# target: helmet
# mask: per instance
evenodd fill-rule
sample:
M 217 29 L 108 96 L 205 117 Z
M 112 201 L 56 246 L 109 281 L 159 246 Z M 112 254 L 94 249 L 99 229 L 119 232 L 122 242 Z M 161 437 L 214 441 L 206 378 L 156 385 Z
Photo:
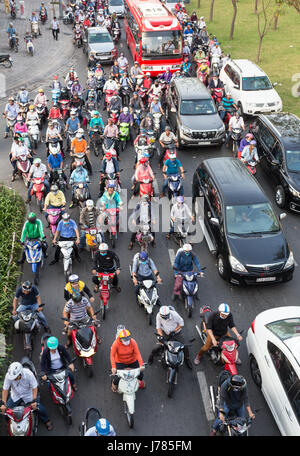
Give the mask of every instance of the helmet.
M 127 341 L 125 340 L 130 340 L 131 336 L 130 332 L 126 329 L 124 329 L 120 331 L 118 335 L 119 339 L 122 340 Z
M 140 164 L 141 162 L 142 164 L 148 162 L 148 159 L 146 157 L 142 157 L 140 160 Z
M 49 349 L 53 349 L 53 350 L 57 348 L 58 346 L 58 339 L 56 337 L 52 336 L 48 338 L 47 342 L 47 346 Z
M 112 156 L 111 152 L 106 152 L 104 156 L 104 158 L 110 160 Z
M 71 283 L 78 282 L 79 280 L 79 276 L 77 274 L 73 274 L 69 276 L 69 282 Z
M 110 425 L 108 421 L 104 418 L 100 418 L 96 423 L 96 430 L 98 434 L 102 435 L 106 435 L 108 434 L 110 429 Z
M 66 213 L 65 212 L 62 216 L 62 218 L 65 222 L 66 221 L 70 220 L 70 214 Z
M 41 159 L 39 158 L 35 158 L 33 162 L 34 164 L 38 163 L 39 165 L 41 163 Z
M 146 76 L 150 76 L 152 74 L 150 72 L 146 72 Z
M 240 375 L 233 375 L 230 380 L 230 385 L 231 385 L 233 389 L 238 390 L 243 390 L 246 386 L 246 381 L 244 377 Z
M 33 212 L 31 212 L 29 213 L 27 218 L 29 222 L 34 223 L 36 220 L 36 214 Z
M 178 203 L 184 203 L 184 197 L 182 196 L 178 196 L 176 200 Z
M 169 306 L 161 306 L 159 312 L 160 316 L 164 319 L 168 319 L 170 315 L 170 310 Z
M 58 190 L 59 190 L 57 185 L 55 184 L 52 185 L 50 190 L 52 191 L 50 192 L 58 192 Z
M 44 93 L 44 89 L 40 88 L 38 90 L 39 93 Z
M 101 243 L 99 246 L 99 251 L 102 252 L 106 252 L 108 249 L 108 245 L 105 243 Z
M 24 283 L 23 281 L 22 288 L 23 290 L 27 291 L 31 291 L 32 287 L 32 283 L 29 281 L 25 281 Z
M 176 158 L 176 154 L 173 153 L 169 155 L 169 159 L 175 159 Z
M 55 75 L 54 74 L 53 79 L 57 80 L 55 79 L 58 79 L 58 77 L 59 76 Z
M 94 116 L 99 116 L 99 111 L 95 110 L 92 112 L 93 117 Z
M 70 114 L 71 116 L 75 115 L 74 116 L 76 115 L 76 110 L 71 109 Z
M 128 107 L 124 107 L 123 110 L 124 113 L 127 113 L 128 111 Z
M 256 145 L 256 141 L 255 140 L 251 140 L 250 143 L 252 145 Z
M 78 132 L 76 134 L 76 138 L 82 138 L 82 133 Z
M 94 203 L 93 200 L 90 199 L 86 201 L 86 206 L 89 210 L 90 207 L 92 209 L 94 207 Z
M 79 303 L 80 301 L 81 303 L 82 297 L 80 293 L 79 293 L 73 293 L 71 298 L 73 302 Z
M 244 136 L 247 138 L 247 137 L 251 139 L 253 139 L 253 134 L 252 133 L 248 133 Z
M 191 252 L 192 251 L 192 247 L 191 244 L 184 244 L 182 248 L 183 248 L 183 250 L 187 252 Z
M 115 183 L 111 182 L 110 181 L 107 185 L 107 188 L 115 188 L 116 187 Z
M 78 134 L 79 133 L 83 135 L 84 133 L 84 132 L 83 128 L 79 128 L 78 130 Z
M 23 119 L 22 115 L 18 115 L 17 118 L 18 121 L 22 121 Z
M 230 308 L 228 304 L 224 303 L 223 303 L 219 305 L 218 310 L 221 313 L 225 315 L 229 315 L 230 313 Z
M 9 379 L 11 380 L 15 380 L 23 371 L 23 367 L 21 363 L 19 362 L 14 362 L 9 366 L 7 374 Z
M 35 108 L 35 106 L 34 105 L 30 105 L 29 108 L 29 110 L 34 110 Z
M 141 253 L 140 251 L 139 258 L 140 260 L 145 261 L 148 259 L 148 255 L 147 252 L 143 251 Z

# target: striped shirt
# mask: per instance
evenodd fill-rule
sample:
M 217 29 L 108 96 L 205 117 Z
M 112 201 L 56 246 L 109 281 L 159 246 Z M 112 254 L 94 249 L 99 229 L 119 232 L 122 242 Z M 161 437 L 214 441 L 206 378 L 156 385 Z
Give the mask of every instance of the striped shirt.
M 64 309 L 69 315 L 70 313 L 70 321 L 76 321 L 84 319 L 88 317 L 87 310 L 88 307 L 92 307 L 88 299 L 84 297 L 82 297 L 82 299 L 80 303 L 74 303 L 71 298 L 66 304 Z

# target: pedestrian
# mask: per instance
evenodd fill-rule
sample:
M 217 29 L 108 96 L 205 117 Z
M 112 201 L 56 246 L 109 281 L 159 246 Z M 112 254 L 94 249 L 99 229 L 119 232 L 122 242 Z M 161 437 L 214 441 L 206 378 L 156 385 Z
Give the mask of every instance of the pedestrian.
M 4 0 L 5 12 L 7 14 L 9 14 L 10 13 L 9 0 Z
M 52 22 L 51 21 L 51 26 L 53 37 L 56 40 L 58 40 L 58 34 L 60 30 L 59 22 L 56 17 L 57 16 L 54 16 Z

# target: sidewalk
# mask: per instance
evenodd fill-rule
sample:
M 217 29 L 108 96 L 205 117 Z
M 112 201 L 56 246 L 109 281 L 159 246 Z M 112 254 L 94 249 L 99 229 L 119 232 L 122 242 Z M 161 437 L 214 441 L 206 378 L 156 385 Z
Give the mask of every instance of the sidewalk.
M 6 54 L 10 54 L 13 60 L 13 66 L 9 70 L 1 66 L 0 73 L 0 77 L 5 77 L 5 81 L 6 87 L 5 91 L 6 95 L 0 94 L 0 99 L 6 98 L 11 95 L 15 95 L 21 84 L 24 84 L 29 91 L 37 87 L 41 83 L 46 83 L 52 81 L 53 75 L 63 68 L 66 73 L 68 66 L 74 62 L 69 61 L 76 55 L 76 49 L 73 44 L 71 39 L 72 33 L 71 25 L 65 26 L 60 19 L 60 32 L 58 41 L 54 40 L 50 28 L 50 24 L 53 17 L 53 9 L 49 1 L 45 2 L 48 12 L 48 20 L 44 26 L 40 24 L 41 31 L 42 35 L 33 40 L 34 48 L 35 52 L 33 57 L 27 54 L 25 44 L 24 37 L 26 29 L 30 29 L 29 19 L 33 10 L 38 14 L 41 0 L 26 0 L 25 11 L 26 19 L 20 19 L 19 9 L 17 12 L 17 17 L 13 22 L 11 19 L 10 14 L 5 14 L 4 4 L 0 3 L 0 53 Z M 8 41 L 6 32 L 9 22 L 13 23 L 19 36 L 19 52 L 16 53 L 8 48 Z M 55 5 L 57 17 L 58 15 L 58 5 Z

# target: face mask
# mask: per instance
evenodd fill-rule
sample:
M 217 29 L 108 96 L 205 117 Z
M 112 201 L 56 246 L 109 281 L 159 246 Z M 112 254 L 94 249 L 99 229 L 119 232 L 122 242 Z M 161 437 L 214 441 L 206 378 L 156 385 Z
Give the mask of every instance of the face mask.
M 106 253 L 100 252 L 101 257 L 102 256 L 104 256 L 108 253 L 104 252 Z
M 130 344 L 130 340 L 126 341 L 121 340 L 121 341 L 123 345 L 128 346 Z
M 63 221 L 63 224 L 67 225 L 69 222 L 67 221 Z
M 226 316 L 221 314 L 220 315 L 221 320 L 222 319 L 226 319 L 227 318 L 227 314 Z
M 187 257 L 189 254 L 189 252 L 184 252 Z

